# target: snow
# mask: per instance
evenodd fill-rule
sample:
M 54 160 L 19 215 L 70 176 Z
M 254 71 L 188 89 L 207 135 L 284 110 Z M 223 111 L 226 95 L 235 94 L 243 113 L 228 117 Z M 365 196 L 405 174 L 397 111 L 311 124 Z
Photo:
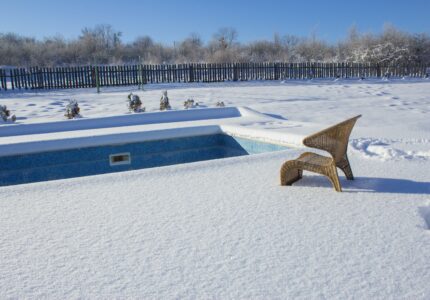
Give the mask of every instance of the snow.
M 156 111 L 162 90 L 168 89 L 171 107 L 180 110 L 184 100 L 191 97 L 210 109 L 218 100 L 240 109 L 240 117 L 196 120 L 157 124 L 135 124 L 120 127 L 0 137 L 0 146 L 18 149 L 22 144 L 32 148 L 38 140 L 55 145 L 60 140 L 106 139 L 129 134 L 137 138 L 151 134 L 190 134 L 203 128 L 297 144 L 300 137 L 361 113 L 350 140 L 349 156 L 356 180 L 348 181 L 341 175 L 342 193 L 336 193 L 326 178 L 306 171 L 303 179 L 291 187 L 279 187 L 279 169 L 282 162 L 300 154 L 305 148 L 292 148 L 285 151 L 119 173 L 4 187 L 0 187 L 0 297 L 5 298 L 219 298 L 374 299 L 430 299 L 430 135 L 430 82 L 426 80 L 391 80 L 287 81 L 199 84 L 147 85 L 144 92 L 127 88 L 103 89 L 100 95 L 91 89 L 38 92 L 0 92 L 0 103 L 12 110 L 22 125 L 63 120 L 64 105 L 70 97 L 79 101 L 84 120 L 127 114 L 126 97 L 129 91 L 139 95 L 148 111 Z M 0 132 L 15 125 L 0 125 Z M 197 113 L 198 109 L 186 111 Z
M 76 119 L 65 121 L 59 121 L 25 124 L 16 125 L 10 124 L 3 129 L 0 136 L 10 136 L 68 131 L 95 129 L 136 125 L 149 124 L 169 123 L 185 121 L 202 120 L 239 117 L 241 114 L 238 108 L 230 107 L 228 108 L 209 108 L 192 111 L 172 111 L 145 113 L 130 115 L 115 116 L 81 119 Z

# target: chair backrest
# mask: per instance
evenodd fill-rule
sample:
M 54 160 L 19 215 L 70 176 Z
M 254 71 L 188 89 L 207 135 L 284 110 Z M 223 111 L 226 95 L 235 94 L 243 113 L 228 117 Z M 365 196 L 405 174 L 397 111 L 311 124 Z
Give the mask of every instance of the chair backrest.
M 359 115 L 344 121 L 307 137 L 303 140 L 303 144 L 309 147 L 315 148 L 319 149 L 324 150 L 330 153 L 335 161 L 336 162 L 340 161 L 344 156 L 347 150 L 349 137 L 352 130 L 357 120 L 362 115 Z

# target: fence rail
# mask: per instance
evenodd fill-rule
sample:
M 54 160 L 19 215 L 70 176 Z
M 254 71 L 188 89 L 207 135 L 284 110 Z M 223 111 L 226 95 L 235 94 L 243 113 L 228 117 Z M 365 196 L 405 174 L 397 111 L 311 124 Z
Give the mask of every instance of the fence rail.
M 151 83 L 198 82 L 210 82 L 233 81 L 295 79 L 328 78 L 344 78 L 401 77 L 405 76 L 414 77 L 420 77 L 429 76 L 429 65 L 401 65 L 393 66 L 378 64 L 340 63 L 239 63 L 217 64 L 203 64 L 150 65 L 97 66 L 62 67 L 44 68 L 39 67 L 25 68 L 16 68 L 0 69 L 0 90 L 17 89 L 57 89 L 139 85 Z

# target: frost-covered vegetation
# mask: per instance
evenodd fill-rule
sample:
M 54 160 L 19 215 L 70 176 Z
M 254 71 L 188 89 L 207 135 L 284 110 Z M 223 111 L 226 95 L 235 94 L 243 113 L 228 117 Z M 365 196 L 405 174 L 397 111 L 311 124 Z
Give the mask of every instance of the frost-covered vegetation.
M 64 116 L 68 118 L 68 119 L 72 119 L 78 117 L 80 117 L 80 109 L 77 101 L 73 99 L 70 99 L 69 102 L 66 107 L 66 111 Z
M 142 108 L 142 101 L 141 101 L 139 96 L 132 93 L 130 93 L 127 98 L 128 98 L 128 102 L 127 100 L 129 111 L 134 112 L 143 112 L 145 111 L 145 107 Z
M 16 118 L 16 116 L 14 115 L 11 116 L 10 114 L 10 110 L 8 110 L 6 105 L 0 105 L 0 117 L 4 122 L 8 122 L 6 121 L 11 120 L 13 122 L 15 122 Z
M 232 28 L 221 28 L 213 36 L 211 40 L 205 43 L 198 34 L 192 34 L 187 38 L 172 45 L 168 45 L 157 42 L 148 36 L 137 37 L 134 41 L 126 43 L 121 40 L 122 33 L 116 30 L 111 25 L 99 25 L 92 28 L 84 28 L 77 39 L 67 40 L 61 36 L 50 37 L 43 40 L 22 36 L 12 33 L 0 33 L 0 65 L 17 66 L 56 66 L 63 65 L 141 63 L 154 63 L 227 62 L 275 62 L 280 61 L 287 62 L 359 62 L 399 64 L 408 63 L 430 63 L 430 36 L 426 33 L 414 34 L 401 31 L 390 25 L 386 26 L 381 34 L 361 33 L 354 27 L 350 29 L 346 38 L 336 43 L 329 43 L 318 38 L 315 34 L 310 37 L 305 38 L 292 35 L 283 35 L 275 34 L 272 40 L 259 40 L 244 44 L 238 43 L 238 32 Z

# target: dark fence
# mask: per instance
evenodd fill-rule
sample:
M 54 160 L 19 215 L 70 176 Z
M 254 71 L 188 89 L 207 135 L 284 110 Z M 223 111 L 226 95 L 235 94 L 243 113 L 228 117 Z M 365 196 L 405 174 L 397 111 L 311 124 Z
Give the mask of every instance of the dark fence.
M 0 69 L 0 90 L 15 89 L 51 89 L 119 86 L 139 85 L 150 83 L 198 82 L 246 81 L 251 80 L 268 80 L 326 78 L 354 78 L 391 77 L 401 77 L 405 76 L 416 77 L 428 76 L 428 65 L 401 65 L 393 66 L 378 64 L 341 63 L 231 63 L 229 64 L 188 64 L 166 65 L 138 65 L 65 67 L 43 68 L 38 67 L 28 68 L 16 68 Z

